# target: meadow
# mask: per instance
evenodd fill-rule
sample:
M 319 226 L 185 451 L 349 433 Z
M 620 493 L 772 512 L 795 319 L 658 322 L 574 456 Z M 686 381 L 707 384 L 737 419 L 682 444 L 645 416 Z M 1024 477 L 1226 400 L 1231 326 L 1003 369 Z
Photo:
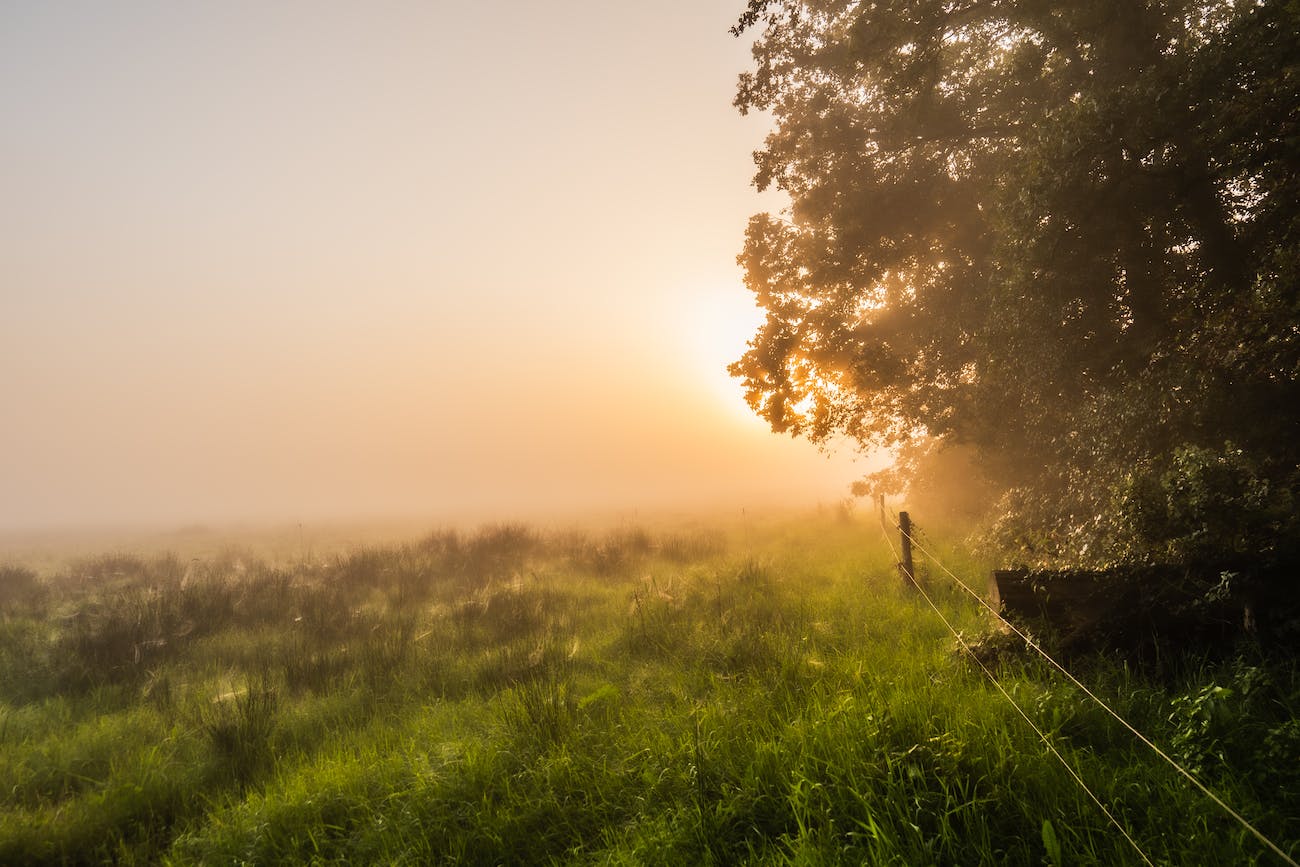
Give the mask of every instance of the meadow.
M 841 513 L 800 519 L 563 531 L 504 524 L 318 554 L 271 558 L 240 550 L 202 556 L 112 553 L 0 569 L 0 864 L 552 864 L 1129 864 L 1212 864 L 1283 863 L 1080 692 L 994 627 L 986 614 L 935 571 L 928 576 L 931 598 L 1133 839 L 1127 842 L 921 598 L 903 586 L 884 538 L 872 520 Z M 1079 678 L 1296 858 L 1300 851 L 1300 673 L 1295 662 L 1243 645 L 1225 656 L 1173 653 L 1139 666 L 1112 655 L 1071 663 Z M 982 581 L 989 566 L 940 541 L 939 553 L 953 570 Z

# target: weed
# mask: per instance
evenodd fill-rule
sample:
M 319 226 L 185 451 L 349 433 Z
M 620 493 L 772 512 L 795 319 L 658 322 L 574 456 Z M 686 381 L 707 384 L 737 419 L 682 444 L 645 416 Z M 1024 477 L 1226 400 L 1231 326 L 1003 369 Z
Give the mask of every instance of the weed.
M 725 537 L 720 532 L 714 531 L 697 530 L 692 532 L 667 534 L 659 540 L 658 549 L 661 556 L 672 563 L 681 564 L 706 561 L 723 553 L 725 549 Z
M 278 696 L 266 675 L 248 682 L 244 688 L 227 692 L 213 698 L 200 710 L 199 723 L 220 763 L 227 773 L 242 786 L 251 782 L 272 760 L 272 737 L 276 728 Z
M 572 681 L 564 672 L 549 669 L 524 680 L 510 690 L 505 697 L 502 714 L 506 725 L 525 741 L 545 745 L 559 744 L 564 741 L 574 721 L 577 702 Z
M 12 565 L 0 565 L 0 615 L 18 610 L 33 608 L 47 596 L 46 589 L 34 571 L 20 566 Z
M 366 630 L 357 645 L 357 660 L 367 686 L 374 692 L 399 687 L 398 677 L 412 655 L 414 648 L 413 644 L 414 622 L 408 618 L 396 618 L 389 621 L 376 622 Z
M 283 649 L 277 656 L 286 687 L 295 694 L 304 691 L 323 694 L 339 685 L 354 665 L 345 646 L 320 647 L 300 638 Z M 263 663 L 269 666 L 272 662 L 268 659 Z
M 541 539 L 531 528 L 520 524 L 499 524 L 483 528 L 462 546 L 458 570 L 464 578 L 476 584 L 493 579 L 501 579 L 522 571 L 529 555 L 541 547 Z

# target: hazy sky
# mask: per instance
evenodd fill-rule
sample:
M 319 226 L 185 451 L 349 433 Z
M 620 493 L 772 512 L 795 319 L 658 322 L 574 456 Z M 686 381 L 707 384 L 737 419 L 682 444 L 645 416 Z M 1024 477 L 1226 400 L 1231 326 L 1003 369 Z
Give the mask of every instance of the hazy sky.
M 679 505 L 834 501 L 866 466 L 771 433 L 743 407 L 739 384 L 724 373 L 758 320 L 734 260 L 749 213 L 780 205 L 750 188 L 750 155 L 767 129 L 764 118 L 740 118 L 729 104 L 749 47 L 727 33 L 742 0 L 511 2 L 9 2 L 0 14 L 0 526 L 135 520 L 174 522 L 399 515 L 520 514 Z

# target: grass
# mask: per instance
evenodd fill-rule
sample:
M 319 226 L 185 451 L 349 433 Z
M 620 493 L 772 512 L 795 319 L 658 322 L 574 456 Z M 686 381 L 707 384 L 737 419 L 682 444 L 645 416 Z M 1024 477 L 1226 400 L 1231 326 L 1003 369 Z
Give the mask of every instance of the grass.
M 544 533 L 516 524 L 433 534 L 405 545 L 361 546 L 319 559 L 269 563 L 245 553 L 200 560 L 122 555 L 91 557 L 39 576 L 17 564 L 0 571 L 14 581 L 0 603 L 0 863 L 440 863 L 1123 864 L 1140 860 L 924 604 L 903 589 L 878 530 L 842 517 L 725 528 Z M 1300 672 L 1293 661 L 1261 658 L 1245 648 L 1227 662 L 1169 655 L 1158 670 L 1135 670 L 1116 660 L 1089 659 L 1077 673 L 1287 850 L 1300 854 Z M 1157 863 L 1272 863 L 1267 852 L 1097 708 L 1032 658 L 1001 652 L 995 660 L 999 679 Z M 968 637 L 989 633 L 981 613 L 936 573 L 930 592 Z M 955 571 L 978 578 L 986 568 L 945 547 Z

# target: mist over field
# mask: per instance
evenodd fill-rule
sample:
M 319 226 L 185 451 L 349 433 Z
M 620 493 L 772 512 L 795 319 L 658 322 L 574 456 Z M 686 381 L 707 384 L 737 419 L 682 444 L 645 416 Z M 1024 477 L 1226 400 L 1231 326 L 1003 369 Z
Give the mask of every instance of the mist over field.
M 983 864 L 1291 864 L 1300 852 L 1300 4 L 1293 0 L 910 0 L 672 0 L 653 6 L 613 3 L 119 2 L 0 3 L 0 850 L 0 864 Z
M 746 47 L 725 35 L 734 13 L 727 3 L 683 4 L 648 17 L 627 6 L 590 4 L 561 27 L 550 9 L 401 4 L 369 16 L 339 5 L 230 3 L 208 9 L 147 2 L 112 8 L 86 3 L 7 6 L 0 29 L 0 109 L 7 120 L 0 150 L 0 407 L 0 527 L 415 518 L 440 521 L 816 501 L 842 498 L 857 469 L 849 449 L 828 460 L 809 444 L 770 436 L 726 373 L 758 320 L 734 262 L 740 230 L 758 198 L 748 186 L 749 156 L 766 129 L 728 108 Z

